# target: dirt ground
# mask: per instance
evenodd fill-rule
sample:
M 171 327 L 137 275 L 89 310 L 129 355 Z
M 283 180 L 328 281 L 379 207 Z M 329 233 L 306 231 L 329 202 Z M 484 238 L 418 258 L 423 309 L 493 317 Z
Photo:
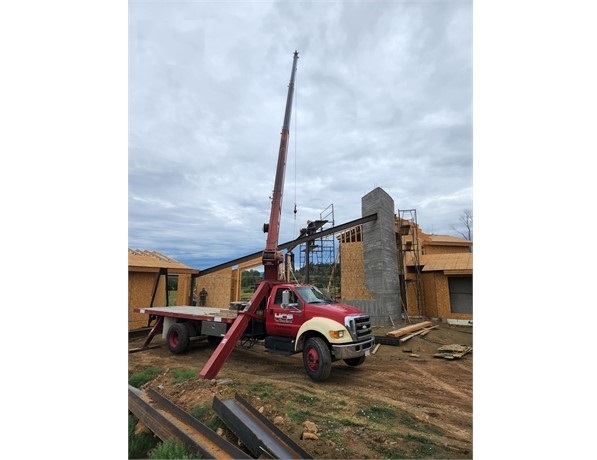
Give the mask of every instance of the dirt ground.
M 248 349 L 238 348 L 233 351 L 214 381 L 203 381 L 199 377 L 179 383 L 173 383 L 172 369 L 197 369 L 197 375 L 216 347 L 205 342 L 196 343 L 192 349 L 181 355 L 172 355 L 160 335 L 151 343 L 160 347 L 128 354 L 129 375 L 150 367 L 160 367 L 165 372 L 145 386 L 157 391 L 188 412 L 197 405 L 211 404 L 215 395 L 221 400 L 234 398 L 236 392 L 257 408 L 272 422 L 277 417 L 277 426 L 314 458 L 472 458 L 473 396 L 473 352 L 454 360 L 432 357 L 440 346 L 453 344 L 473 346 L 472 326 L 453 326 L 443 323 L 433 323 L 439 325 L 424 337 L 416 336 L 399 346 L 383 345 L 359 367 L 349 367 L 341 361 L 333 363 L 331 376 L 324 382 L 313 382 L 303 370 L 301 355 L 285 357 L 267 353 L 259 343 Z M 317 426 L 317 439 L 300 439 L 304 429 L 301 421 L 306 419 Z M 129 349 L 141 346 L 145 338 L 129 339 Z M 374 335 L 381 336 L 397 328 L 374 328 Z

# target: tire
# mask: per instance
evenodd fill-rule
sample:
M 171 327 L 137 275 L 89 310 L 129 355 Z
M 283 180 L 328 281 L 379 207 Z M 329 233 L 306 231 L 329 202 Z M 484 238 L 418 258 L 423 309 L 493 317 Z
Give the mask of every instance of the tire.
M 324 340 L 319 337 L 310 337 L 306 342 L 303 351 L 303 362 L 305 370 L 311 379 L 317 381 L 323 381 L 327 379 L 331 372 L 331 366 L 332 362 L 330 350 Z
M 178 354 L 182 353 L 187 350 L 190 341 L 189 336 L 189 331 L 185 323 L 174 323 L 169 329 L 167 335 L 167 342 L 169 350 L 174 354 Z
M 344 359 L 344 361 L 347 365 L 352 366 L 358 366 L 360 365 L 365 361 L 366 357 L 364 356 L 359 356 L 361 357 L 354 358 Z

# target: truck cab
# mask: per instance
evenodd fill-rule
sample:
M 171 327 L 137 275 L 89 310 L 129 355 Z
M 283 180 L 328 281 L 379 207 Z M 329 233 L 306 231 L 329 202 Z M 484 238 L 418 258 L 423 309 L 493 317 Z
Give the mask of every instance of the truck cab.
M 273 353 L 289 355 L 302 352 L 305 371 L 314 380 L 325 380 L 330 376 L 332 362 L 342 360 L 349 366 L 357 366 L 363 363 L 373 348 L 374 342 L 369 316 L 364 312 L 352 306 L 336 302 L 328 298 L 316 286 L 300 284 L 281 283 L 273 284 L 264 313 L 266 335 L 265 340 L 266 350 Z

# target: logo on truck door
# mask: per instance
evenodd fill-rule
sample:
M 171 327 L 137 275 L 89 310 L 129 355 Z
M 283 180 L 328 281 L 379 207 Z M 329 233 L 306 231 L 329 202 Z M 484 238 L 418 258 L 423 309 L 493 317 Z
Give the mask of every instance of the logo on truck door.
M 274 318 L 275 322 L 280 323 L 292 323 L 293 321 L 293 314 L 289 313 L 275 313 Z

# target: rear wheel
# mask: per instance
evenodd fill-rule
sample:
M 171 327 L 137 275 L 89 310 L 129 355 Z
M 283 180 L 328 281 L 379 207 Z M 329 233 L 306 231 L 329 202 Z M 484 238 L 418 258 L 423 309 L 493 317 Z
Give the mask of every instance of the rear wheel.
M 324 340 L 319 337 L 313 337 L 308 339 L 307 338 L 303 352 L 303 363 L 306 371 L 310 378 L 316 381 L 323 381 L 327 379 L 331 372 L 331 364 L 332 362 L 330 350 Z
M 174 323 L 169 329 L 167 335 L 167 341 L 169 350 L 174 354 L 178 354 L 184 352 L 188 348 L 190 340 L 189 337 L 189 331 L 187 325 L 184 323 Z
M 344 361 L 347 365 L 352 366 L 358 366 L 362 364 L 365 361 L 366 357 L 364 356 L 359 356 L 361 357 L 344 359 Z

